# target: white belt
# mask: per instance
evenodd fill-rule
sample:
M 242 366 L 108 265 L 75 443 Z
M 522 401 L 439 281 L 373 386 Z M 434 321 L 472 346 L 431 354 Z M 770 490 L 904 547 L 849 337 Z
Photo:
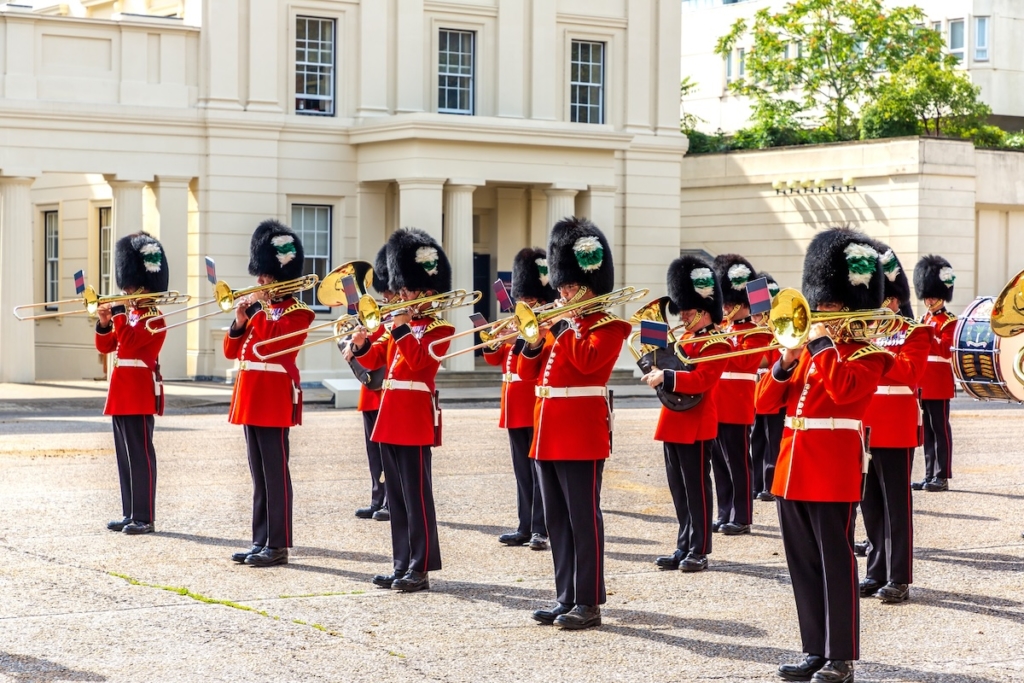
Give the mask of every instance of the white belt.
M 535 396 L 542 398 L 561 398 L 584 397 L 607 397 L 607 387 L 601 386 L 567 387 L 552 387 L 545 385 L 535 386 Z
M 757 373 L 745 373 L 723 372 L 720 379 L 735 380 L 742 380 L 757 381 L 758 377 Z
M 502 379 L 503 383 L 510 383 L 522 381 L 517 373 L 508 372 L 502 375 Z
M 939 356 L 928 356 L 927 361 L 931 362 L 950 363 L 952 359 Z
M 875 393 L 877 395 L 908 395 L 912 396 L 916 394 L 914 390 L 906 386 L 890 385 L 892 386 L 878 386 Z
M 133 367 L 146 368 L 150 367 L 143 361 L 138 359 L 125 359 L 114 357 L 114 367 Z
M 381 387 L 385 390 L 397 389 L 402 390 L 418 391 L 431 393 L 430 388 L 425 383 L 416 381 L 410 381 L 390 379 L 385 379 Z
M 282 366 L 278 364 L 245 360 L 241 360 L 239 363 L 239 370 L 246 371 L 258 371 L 280 373 L 287 374 L 287 370 Z
M 840 418 L 816 418 L 794 417 L 787 416 L 785 419 L 785 426 L 795 431 L 814 430 L 851 430 L 860 431 L 863 423 L 859 420 Z

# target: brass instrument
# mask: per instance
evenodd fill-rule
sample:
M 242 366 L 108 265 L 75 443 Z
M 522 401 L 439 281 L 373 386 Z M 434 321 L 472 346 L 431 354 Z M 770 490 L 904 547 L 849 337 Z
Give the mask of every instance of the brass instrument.
M 629 319 L 630 324 L 638 325 L 645 321 L 667 322 L 667 309 L 670 299 L 667 295 L 646 304 L 635 312 Z M 639 361 L 643 356 L 660 347 L 638 344 L 642 332 L 638 330 L 628 338 L 628 347 L 635 360 Z M 676 341 L 674 333 L 679 326 L 668 329 L 666 349 L 668 345 L 675 345 Z
M 543 304 L 532 308 L 521 302 L 516 305 L 513 315 L 479 327 L 454 333 L 431 343 L 428 348 L 428 352 L 435 360 L 442 361 L 483 348 L 495 348 L 520 336 L 519 323 L 528 325 L 532 313 L 534 319 L 542 312 L 551 310 L 555 307 L 554 303 Z M 481 343 L 441 355 L 437 355 L 434 350 L 434 346 L 470 335 L 475 333 L 480 333 Z
M 191 297 L 172 290 L 163 292 L 127 294 L 110 296 L 99 296 L 91 285 L 86 287 L 81 297 L 51 302 L 36 303 L 17 306 L 12 310 L 15 316 L 19 321 L 49 319 L 72 315 L 86 314 L 91 317 L 95 316 L 100 306 L 105 305 L 117 305 L 134 303 L 149 306 L 173 305 L 188 302 Z M 19 311 L 74 304 L 82 304 L 82 309 L 60 311 L 30 315 L 22 315 Z
M 993 303 L 990 322 L 993 331 L 997 336 L 1005 338 L 1016 336 L 1024 332 L 1024 271 L 1021 271 L 1006 284 Z
M 380 305 L 372 296 L 366 295 L 362 296 L 358 303 L 358 319 L 362 326 L 372 333 L 384 323 L 386 317 L 398 315 L 411 309 L 418 309 L 427 305 L 426 311 L 419 311 L 426 315 L 435 315 L 441 312 L 475 304 L 482 298 L 482 293 L 478 291 L 469 292 L 461 289 L 443 293 L 437 294 L 406 301 L 396 301 Z
M 214 298 L 161 315 L 147 319 L 146 328 L 152 332 L 173 329 L 197 321 L 232 311 L 239 299 L 254 293 L 265 292 L 272 298 L 293 294 L 308 290 L 315 286 L 320 278 L 314 274 L 309 274 L 295 279 L 258 285 L 239 290 L 232 290 L 226 282 L 218 281 L 214 287 Z M 155 329 L 151 325 L 157 321 L 189 311 L 209 306 L 217 304 L 218 310 Z

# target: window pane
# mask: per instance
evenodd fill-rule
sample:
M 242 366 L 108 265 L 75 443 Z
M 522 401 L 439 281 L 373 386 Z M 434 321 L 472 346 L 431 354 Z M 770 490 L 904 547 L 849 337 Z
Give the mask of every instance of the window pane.
M 951 50 L 956 50 L 963 49 L 964 45 L 964 22 L 962 20 L 950 22 L 949 30 L 949 45 Z
M 439 33 L 438 74 L 438 111 L 442 113 L 465 114 L 470 115 L 474 113 L 473 95 L 474 83 L 474 49 L 475 33 L 471 31 L 459 31 L 443 29 Z
M 334 85 L 335 73 L 334 20 L 298 17 L 296 21 L 296 111 L 301 113 L 334 114 Z
M 570 121 L 582 123 L 603 123 L 604 85 L 604 44 L 590 41 L 573 41 L 571 48 L 570 79 Z

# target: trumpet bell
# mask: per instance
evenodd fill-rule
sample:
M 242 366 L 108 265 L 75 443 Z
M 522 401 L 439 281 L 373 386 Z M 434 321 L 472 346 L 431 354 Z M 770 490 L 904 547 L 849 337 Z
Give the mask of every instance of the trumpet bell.
M 326 275 L 320 283 L 317 290 L 317 298 L 321 305 L 332 307 L 347 304 L 348 300 L 344 290 L 343 280 L 350 275 L 355 281 L 358 295 L 363 296 L 372 286 L 374 269 L 368 261 L 354 260 L 339 266 Z
M 360 297 L 357 307 L 358 311 L 358 317 L 362 324 L 372 333 L 379 328 L 382 323 L 383 316 L 380 304 L 371 296 L 367 294 Z
M 787 288 L 780 291 L 773 299 L 769 316 L 769 322 L 777 343 L 788 349 L 796 349 L 805 342 L 809 333 L 811 318 L 810 306 L 805 297 L 798 290 Z
M 1005 338 L 1016 336 L 1024 332 L 1024 271 L 1022 271 L 1007 283 L 993 303 L 990 322 L 993 331 L 997 336 Z

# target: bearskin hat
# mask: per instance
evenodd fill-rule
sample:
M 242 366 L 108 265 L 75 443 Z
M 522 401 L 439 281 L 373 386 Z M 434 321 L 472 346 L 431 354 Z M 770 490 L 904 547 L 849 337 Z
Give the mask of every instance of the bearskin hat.
M 953 299 L 955 274 L 951 265 L 945 258 L 937 255 L 927 255 L 922 257 L 915 267 L 914 276 L 914 287 L 918 299 L 935 298 L 948 302 Z
M 291 228 L 273 219 L 269 219 L 260 223 L 252 235 L 250 246 L 250 259 L 248 273 L 253 276 L 268 275 L 273 277 L 278 281 L 292 280 L 303 276 L 304 251 L 300 238 Z
M 769 273 L 765 271 L 762 271 L 755 274 L 751 280 L 766 279 L 769 293 L 772 298 L 780 292 L 781 288 L 776 279 Z
M 549 274 L 551 286 L 555 288 L 574 284 L 586 287 L 596 295 L 606 294 L 614 290 L 614 267 L 611 249 L 603 232 L 586 218 L 566 217 L 555 224 L 550 234 L 548 250 Z
M 432 290 L 439 293 L 451 291 L 452 273 L 450 263 L 440 244 L 426 232 L 420 229 L 407 227 L 395 231 L 390 237 L 387 244 L 387 269 L 390 291 L 397 292 L 403 288 L 413 291 L 421 291 Z
M 169 274 L 165 253 L 161 243 L 146 232 L 141 231 L 121 238 L 117 241 L 115 249 L 115 273 L 118 289 L 129 292 L 143 288 L 150 292 L 162 292 L 168 290 Z
M 722 289 L 711 263 L 697 256 L 691 255 L 684 255 L 671 263 L 667 273 L 667 284 L 669 296 L 674 307 L 679 311 L 696 309 L 706 311 L 710 316 L 713 323 L 720 323 L 723 318 L 723 300 Z
M 836 227 L 820 232 L 812 239 L 805 256 L 802 285 L 802 292 L 807 299 L 813 311 L 826 302 L 841 303 L 846 309 L 853 310 L 875 309 L 880 307 L 884 298 L 884 275 L 882 271 L 881 259 L 872 239 L 860 231 L 844 227 Z
M 722 290 L 723 304 L 731 306 L 743 306 L 748 305 L 746 286 L 748 282 L 754 279 L 755 270 L 748 260 L 737 254 L 721 254 L 714 259 L 713 267 Z
M 906 274 L 898 258 L 889 246 L 881 242 L 876 242 L 875 248 L 879 253 L 885 279 L 884 284 L 884 299 L 895 298 L 899 305 L 899 314 L 912 319 L 914 316 L 910 295 L 910 285 Z
M 387 245 L 385 244 L 377 253 L 373 266 L 372 285 L 375 291 L 381 294 L 386 291 L 390 291 L 389 282 L 387 258 Z
M 550 286 L 548 272 L 548 264 L 545 250 L 540 248 L 524 248 L 516 255 L 513 263 L 512 280 L 512 298 L 516 300 L 524 298 L 530 298 L 535 299 L 542 303 L 549 303 L 555 300 L 558 296 L 554 289 Z

